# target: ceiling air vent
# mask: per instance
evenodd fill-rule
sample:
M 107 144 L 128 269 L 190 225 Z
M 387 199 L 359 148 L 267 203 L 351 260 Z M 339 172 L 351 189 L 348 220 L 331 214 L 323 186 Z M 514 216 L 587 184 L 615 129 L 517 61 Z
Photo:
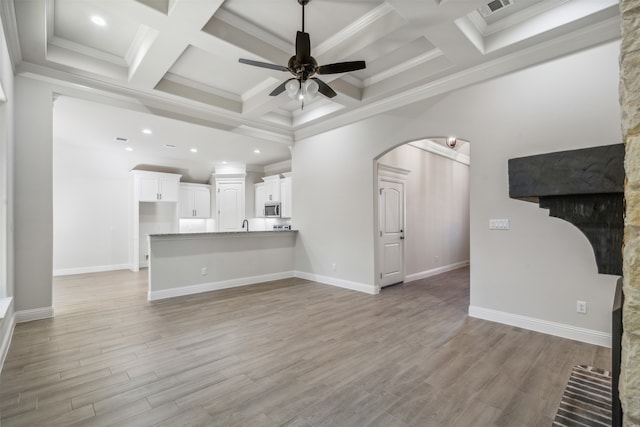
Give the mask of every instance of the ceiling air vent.
M 494 0 L 478 9 L 479 13 L 484 17 L 487 17 L 500 10 L 508 6 L 512 5 L 514 0 Z
M 114 140 L 116 142 L 127 142 L 128 140 L 128 138 L 120 137 L 115 137 Z

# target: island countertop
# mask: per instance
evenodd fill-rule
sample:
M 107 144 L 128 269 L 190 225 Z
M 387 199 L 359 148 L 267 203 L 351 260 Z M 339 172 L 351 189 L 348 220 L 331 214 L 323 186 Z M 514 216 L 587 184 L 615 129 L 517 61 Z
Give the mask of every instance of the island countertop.
M 155 300 L 228 288 L 287 278 L 294 277 L 294 256 L 295 244 L 298 234 L 297 230 L 258 230 L 252 231 L 178 233 L 148 235 L 149 255 L 149 279 L 148 300 Z
M 149 237 L 155 238 L 160 237 L 175 237 L 192 236 L 196 237 L 200 236 L 209 237 L 221 236 L 244 235 L 258 235 L 263 234 L 267 235 L 283 233 L 298 233 L 298 230 L 251 230 L 249 231 L 232 231 L 210 232 L 196 232 L 174 233 L 169 233 L 149 234 Z

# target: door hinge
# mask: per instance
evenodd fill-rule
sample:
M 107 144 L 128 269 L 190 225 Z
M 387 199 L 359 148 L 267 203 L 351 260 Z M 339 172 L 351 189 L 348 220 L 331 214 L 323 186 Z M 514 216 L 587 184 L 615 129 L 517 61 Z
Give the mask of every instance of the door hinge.
M 380 279 L 384 278 L 383 277 L 382 273 L 380 273 Z
M 380 237 L 384 236 L 383 235 L 383 233 L 381 229 L 380 231 Z
M 379 194 L 382 195 L 383 193 L 383 188 L 380 188 L 379 190 Z

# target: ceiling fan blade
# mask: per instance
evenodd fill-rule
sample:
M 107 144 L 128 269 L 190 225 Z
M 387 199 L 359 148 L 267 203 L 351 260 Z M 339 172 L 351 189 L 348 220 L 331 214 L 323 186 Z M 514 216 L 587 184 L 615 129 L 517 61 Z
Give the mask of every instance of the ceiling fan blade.
M 315 77 L 311 79 L 317 82 L 319 87 L 317 91 L 328 98 L 332 98 L 336 96 L 337 94 L 333 89 L 321 80 Z
M 285 91 L 286 87 L 286 84 L 290 81 L 295 79 L 293 78 L 289 78 L 291 79 L 288 79 L 275 88 L 269 95 L 270 96 L 277 96 Z
M 239 61 L 241 63 L 254 66 L 271 69 L 281 71 L 289 71 L 288 67 L 273 64 L 257 61 L 240 58 Z
M 311 57 L 310 50 L 311 50 L 310 43 L 310 38 L 308 33 L 298 31 L 296 37 L 296 61 L 300 64 L 305 64 L 311 62 L 307 59 Z
M 365 61 L 353 61 L 347 62 L 336 63 L 319 66 L 317 72 L 319 74 L 334 74 L 347 72 L 359 70 L 366 68 L 366 64 Z

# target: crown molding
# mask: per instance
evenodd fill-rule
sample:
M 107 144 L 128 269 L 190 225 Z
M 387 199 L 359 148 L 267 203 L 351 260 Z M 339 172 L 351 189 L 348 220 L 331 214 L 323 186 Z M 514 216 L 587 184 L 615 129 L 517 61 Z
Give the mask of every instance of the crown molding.
M 288 145 L 293 144 L 293 134 L 290 127 L 252 120 L 244 117 L 240 114 L 218 108 L 211 105 L 189 100 L 173 94 L 158 91 L 150 92 L 130 88 L 117 83 L 98 80 L 89 76 L 80 75 L 23 61 L 17 69 L 17 75 L 53 84 L 55 90 L 63 94 L 89 99 L 93 96 L 101 97 L 105 100 L 118 100 L 119 106 L 155 114 L 162 112 L 167 116 L 203 125 L 226 130 L 230 132 L 248 135 L 265 140 L 278 142 Z
M 16 66 L 23 61 L 20 45 L 15 14 L 14 1 L 0 1 L 0 11 L 1 25 L 5 35 L 12 67 L 14 74 L 16 73 Z
M 327 39 L 315 48 L 315 56 L 318 57 L 347 41 L 376 21 L 391 13 L 397 13 L 394 7 L 384 1 L 382 4 L 375 8 L 370 13 L 366 14 L 343 29 Z
M 356 109 L 327 116 L 322 122 L 314 123 L 298 127 L 294 132 L 296 141 L 381 114 L 400 107 L 446 93 L 502 75 L 522 69 L 535 64 L 554 59 L 578 50 L 587 48 L 615 40 L 620 39 L 620 17 L 616 16 L 581 29 L 571 32 L 559 37 L 515 52 L 461 71 L 446 76 L 418 87 L 414 87 L 405 91 L 365 105 Z
M 367 87 L 392 77 L 426 62 L 430 61 L 443 55 L 443 52 L 438 49 L 434 49 L 424 53 L 388 69 L 364 80 L 364 86 Z

